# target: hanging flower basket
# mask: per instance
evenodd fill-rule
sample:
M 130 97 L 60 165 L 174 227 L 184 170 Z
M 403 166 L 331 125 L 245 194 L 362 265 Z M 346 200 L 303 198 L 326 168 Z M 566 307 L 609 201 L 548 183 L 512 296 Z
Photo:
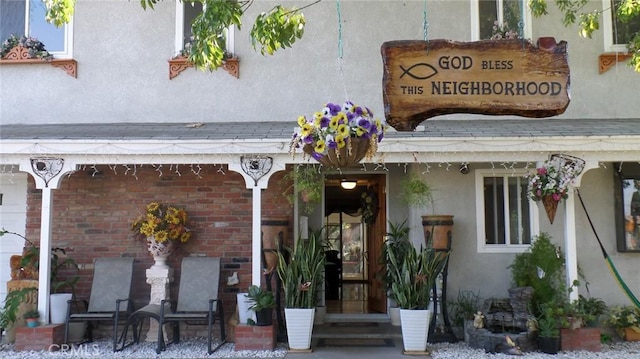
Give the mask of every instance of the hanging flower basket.
M 382 121 L 373 117 L 373 113 L 366 107 L 358 106 L 347 100 L 342 106 L 332 103 L 327 103 L 321 111 L 314 113 L 313 118 L 309 120 L 304 116 L 298 117 L 298 126 L 295 130 L 291 143 L 290 151 L 294 156 L 297 149 L 302 148 L 303 152 L 316 160 L 325 166 L 339 168 L 353 166 L 365 158 L 371 160 L 377 149 L 377 145 L 383 138 L 387 126 Z
M 535 171 L 528 173 L 525 177 L 528 181 L 528 196 L 531 200 L 542 202 L 551 224 L 553 224 L 559 201 L 568 198 L 568 187 L 577 176 L 579 176 L 584 168 L 584 161 L 575 157 L 563 155 L 553 155 L 550 160 L 545 161 L 542 167 L 537 168 Z
M 314 146 L 308 144 L 303 146 L 303 151 L 310 156 L 314 158 L 323 165 L 329 167 L 335 167 L 337 168 L 354 166 L 360 162 L 367 154 L 371 146 L 369 140 L 355 137 L 348 140 L 346 145 L 341 148 L 327 151 L 326 155 L 322 156 L 314 156 Z
M 549 220 L 551 224 L 553 224 L 557 210 L 557 209 L 559 202 L 554 199 L 552 195 L 545 195 L 547 196 L 543 196 L 542 201 L 543 204 Z

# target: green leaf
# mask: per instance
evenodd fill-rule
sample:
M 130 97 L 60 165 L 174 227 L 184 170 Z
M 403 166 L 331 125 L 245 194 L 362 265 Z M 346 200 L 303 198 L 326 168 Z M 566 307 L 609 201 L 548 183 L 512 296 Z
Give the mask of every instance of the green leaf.
M 65 24 L 69 23 L 72 17 L 74 12 L 75 0 L 44 0 L 46 11 L 45 17 L 46 21 L 53 24 L 57 27 L 61 27 Z
M 267 13 L 261 13 L 256 19 L 250 33 L 253 49 L 259 48 L 262 55 L 268 54 L 273 55 L 277 50 L 282 48 L 291 47 L 294 42 L 302 37 L 304 33 L 305 20 L 304 16 L 298 9 L 294 8 L 288 9 L 280 5 L 272 9 Z

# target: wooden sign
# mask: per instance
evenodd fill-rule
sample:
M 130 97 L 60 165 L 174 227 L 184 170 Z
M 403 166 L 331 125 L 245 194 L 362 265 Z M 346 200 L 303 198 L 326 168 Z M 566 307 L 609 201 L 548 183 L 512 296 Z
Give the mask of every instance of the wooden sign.
M 469 113 L 495 115 L 514 115 L 539 118 L 563 114 L 569 103 L 569 71 L 566 42 L 556 43 L 554 38 L 539 38 L 537 47 L 527 41 L 517 40 L 486 40 L 474 42 L 457 42 L 446 40 L 414 41 L 386 41 L 381 48 L 384 69 L 383 84 L 383 96 L 386 121 L 398 131 L 414 130 L 423 120 L 439 115 L 457 113 Z

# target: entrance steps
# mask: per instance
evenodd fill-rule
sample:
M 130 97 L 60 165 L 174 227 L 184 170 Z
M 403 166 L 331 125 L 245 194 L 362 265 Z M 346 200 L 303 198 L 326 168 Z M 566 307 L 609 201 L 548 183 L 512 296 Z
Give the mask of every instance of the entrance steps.
M 323 324 L 313 326 L 312 339 L 331 338 L 354 339 L 396 339 L 402 337 L 400 326 L 392 326 L 387 315 L 383 314 L 365 314 L 367 315 L 357 314 L 352 315 L 346 314 L 327 314 Z

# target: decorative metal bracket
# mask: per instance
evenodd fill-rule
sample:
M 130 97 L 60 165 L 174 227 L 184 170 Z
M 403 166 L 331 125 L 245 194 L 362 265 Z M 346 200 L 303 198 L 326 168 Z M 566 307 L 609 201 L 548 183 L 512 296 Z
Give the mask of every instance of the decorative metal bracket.
M 268 156 L 263 156 L 256 155 L 249 157 L 241 156 L 241 164 L 242 170 L 254 180 L 254 186 L 258 186 L 258 180 L 263 177 L 270 172 L 273 164 L 273 158 Z
M 31 164 L 34 174 L 43 179 L 46 187 L 48 187 L 49 181 L 54 178 L 61 173 L 64 163 L 64 159 L 58 158 L 43 157 L 41 158 L 31 158 L 30 160 Z

